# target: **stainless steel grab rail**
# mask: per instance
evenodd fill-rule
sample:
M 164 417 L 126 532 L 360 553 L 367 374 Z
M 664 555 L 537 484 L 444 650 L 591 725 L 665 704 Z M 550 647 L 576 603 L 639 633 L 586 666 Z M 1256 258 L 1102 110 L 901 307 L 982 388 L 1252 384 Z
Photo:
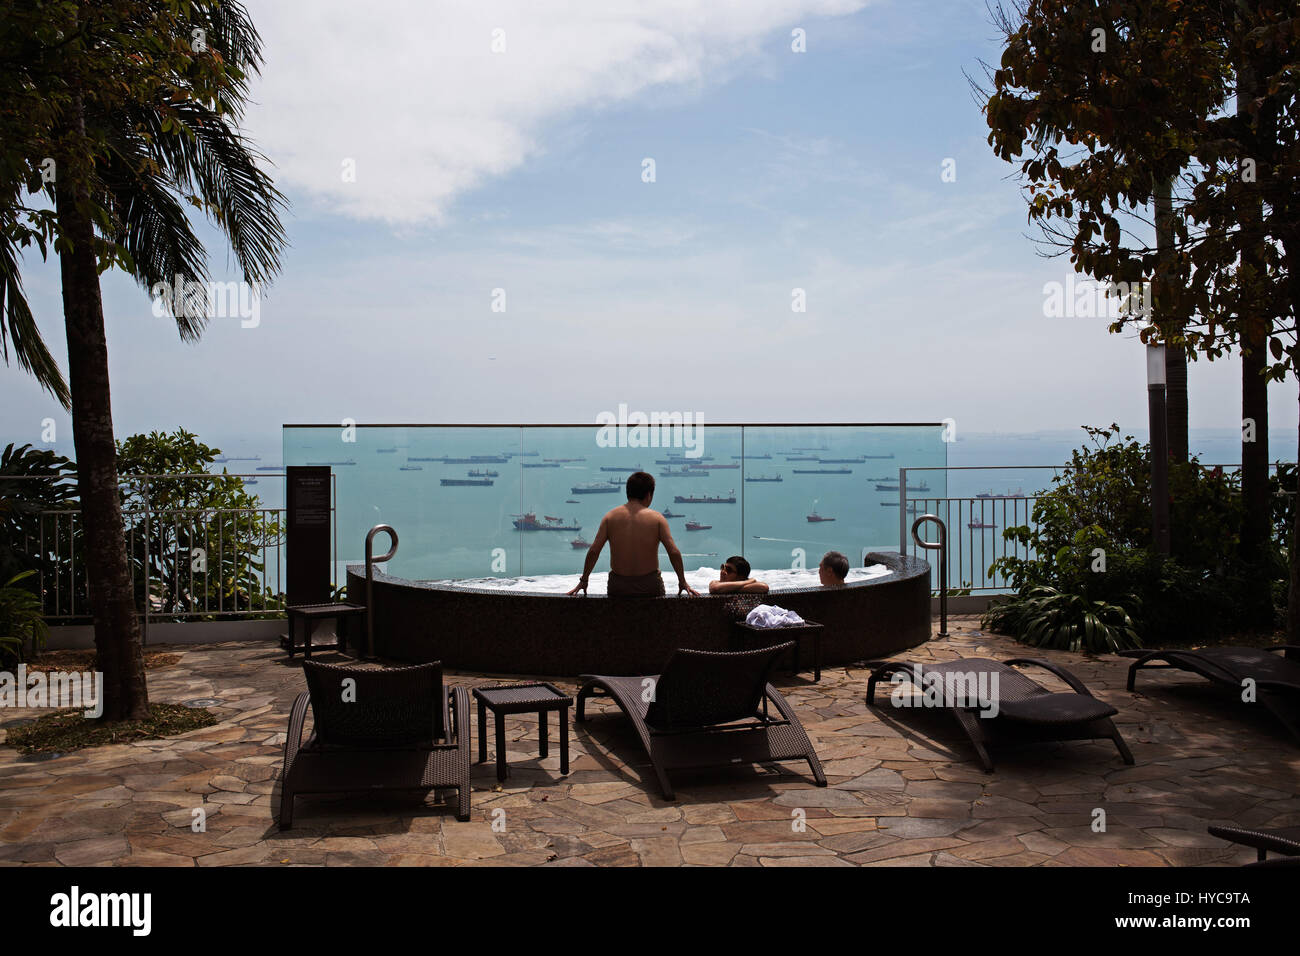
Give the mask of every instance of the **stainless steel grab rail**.
M 398 537 L 394 528 L 386 523 L 372 527 L 365 538 L 366 606 L 367 650 L 365 660 L 375 660 L 373 632 L 373 564 L 386 562 L 392 559 L 398 550 Z M 385 532 L 391 537 L 391 547 L 387 553 L 378 558 L 373 558 L 373 539 L 379 532 Z
M 947 627 L 947 602 L 948 580 L 947 555 L 947 529 L 943 520 L 936 515 L 927 513 L 919 516 L 912 522 L 911 531 L 913 539 L 918 547 L 928 550 L 938 550 L 940 566 L 939 580 L 940 612 L 941 618 L 939 636 L 948 636 Z M 939 542 L 922 541 L 918 533 L 919 526 L 925 521 L 934 521 L 939 527 Z

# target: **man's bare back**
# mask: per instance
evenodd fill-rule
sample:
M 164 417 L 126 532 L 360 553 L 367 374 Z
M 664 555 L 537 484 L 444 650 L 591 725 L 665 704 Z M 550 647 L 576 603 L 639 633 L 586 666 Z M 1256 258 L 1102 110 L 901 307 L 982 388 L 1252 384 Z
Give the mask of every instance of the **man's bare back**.
M 671 548 L 673 543 L 667 520 L 658 512 L 633 501 L 612 509 L 603 517 L 595 544 L 600 543 L 602 535 L 608 539 L 611 551 L 610 564 L 612 572 L 628 576 L 639 576 L 659 570 L 658 549 L 661 541 Z
M 646 475 L 650 491 L 643 499 L 629 498 L 626 504 L 611 509 L 602 519 L 596 536 L 587 553 L 580 582 L 569 594 L 586 593 L 589 577 L 607 540 L 610 545 L 611 576 L 627 578 L 642 578 L 659 574 L 658 548 L 662 544 L 678 577 L 679 590 L 698 595 L 686 582 L 681 554 L 672 537 L 667 520 L 658 512 L 649 507 L 653 492 L 653 479 Z

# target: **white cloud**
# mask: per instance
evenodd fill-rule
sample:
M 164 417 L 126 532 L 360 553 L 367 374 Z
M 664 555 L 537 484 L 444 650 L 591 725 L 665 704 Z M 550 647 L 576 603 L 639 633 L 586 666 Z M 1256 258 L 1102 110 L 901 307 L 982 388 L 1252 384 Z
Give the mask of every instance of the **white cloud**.
M 717 81 L 755 52 L 774 32 L 861 10 L 870 0 L 572 0 L 566 3 L 513 0 L 430 3 L 426 0 L 382 0 L 361 5 L 352 0 L 315 0 L 308 6 L 273 0 L 249 0 L 249 11 L 265 41 L 266 71 L 255 89 L 248 125 L 257 142 L 275 163 L 277 184 L 318 201 L 326 211 L 357 218 L 409 224 L 440 221 L 456 197 L 489 179 L 509 173 L 542 148 L 545 124 L 578 110 L 611 106 L 660 87 L 692 87 Z M 493 53 L 493 30 L 504 31 L 505 52 Z M 355 161 L 356 182 L 344 182 L 344 160 Z

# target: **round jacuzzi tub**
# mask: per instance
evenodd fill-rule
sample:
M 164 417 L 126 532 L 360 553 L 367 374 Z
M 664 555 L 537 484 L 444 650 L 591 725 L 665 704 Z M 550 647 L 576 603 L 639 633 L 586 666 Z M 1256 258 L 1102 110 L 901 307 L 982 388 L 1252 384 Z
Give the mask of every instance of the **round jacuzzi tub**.
M 887 552 L 868 553 L 867 565 L 883 565 L 873 575 L 837 588 L 775 588 L 765 596 L 705 595 L 699 597 L 610 598 L 594 593 L 587 597 L 496 587 L 477 587 L 458 583 L 413 581 L 374 571 L 372 609 L 376 653 L 383 658 L 412 663 L 440 660 L 448 668 L 494 674 L 566 676 L 585 674 L 657 674 L 673 651 L 680 647 L 714 650 L 732 650 L 736 620 L 758 601 L 793 610 L 806 620 L 823 624 L 823 667 L 873 659 L 926 641 L 930 635 L 930 567 L 924 560 Z M 365 603 L 365 567 L 348 566 L 348 593 L 354 603 Z M 668 573 L 665 585 L 675 591 L 673 575 Z

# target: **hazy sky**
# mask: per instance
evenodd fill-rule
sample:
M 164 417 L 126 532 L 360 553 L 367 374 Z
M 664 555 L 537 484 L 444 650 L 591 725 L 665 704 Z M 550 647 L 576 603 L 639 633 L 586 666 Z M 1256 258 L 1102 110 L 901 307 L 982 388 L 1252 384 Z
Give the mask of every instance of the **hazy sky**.
M 1136 340 L 1106 333 L 1104 319 L 1045 317 L 1043 283 L 1065 280 L 1069 261 L 1038 257 L 1012 168 L 992 156 L 983 119 L 962 73 L 1001 55 L 983 0 L 724 0 L 449 2 L 249 0 L 267 58 L 248 125 L 292 204 L 284 274 L 263 295 L 257 327 L 217 318 L 199 345 L 181 344 L 169 319 L 154 317 L 147 293 L 115 276 L 104 281 L 117 432 L 186 426 L 204 436 L 275 435 L 283 422 L 586 422 L 624 402 L 634 409 L 698 412 L 708 421 L 957 421 L 959 431 L 1029 431 L 1117 421 L 1134 430 L 1146 423 L 1144 357 Z M 1192 426 L 1239 427 L 1239 365 L 1226 361 L 1192 368 Z M 68 420 L 15 366 L 0 371 L 0 422 L 5 440 L 37 441 L 43 417 Z M 29 258 L 26 285 L 51 348 L 65 355 L 57 267 Z M 1272 426 L 1295 431 L 1295 384 L 1273 385 Z M 214 277 L 225 276 L 229 257 L 212 232 Z M 796 288 L 804 291 L 806 312 L 791 311 Z M 802 30 L 807 52 L 792 51 L 793 31 Z

